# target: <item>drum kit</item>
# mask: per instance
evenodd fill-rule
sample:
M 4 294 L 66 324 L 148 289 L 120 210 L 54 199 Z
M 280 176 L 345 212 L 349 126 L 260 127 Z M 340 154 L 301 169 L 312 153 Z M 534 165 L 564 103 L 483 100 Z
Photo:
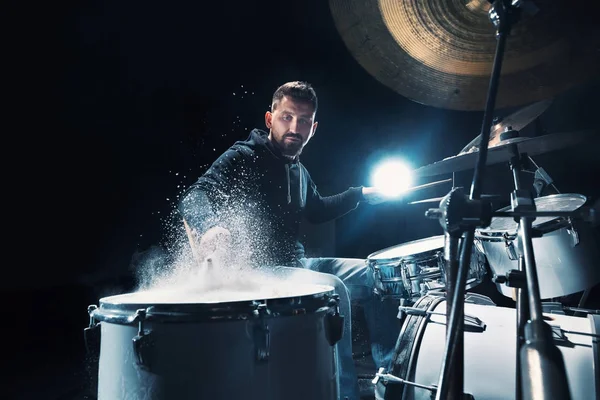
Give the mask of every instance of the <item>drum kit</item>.
M 569 146 L 561 136 L 547 135 L 522 141 L 498 140 L 496 159 L 510 162 L 516 187 L 509 206 L 494 211 L 483 199 L 497 196 L 482 196 L 479 201 L 466 198 L 461 188 L 455 188 L 445 197 L 416 201 L 412 203 L 440 202 L 439 208 L 427 210 L 426 216 L 438 218 L 446 234 L 411 241 L 372 253 L 367 260 L 375 279 L 375 292 L 383 300 L 389 298 L 398 300 L 402 327 L 396 346 L 392 366 L 377 370 L 374 380 L 376 399 L 432 399 L 437 395 L 443 399 L 472 398 L 479 399 L 562 398 L 583 399 L 600 398 L 600 310 L 583 308 L 590 290 L 600 282 L 600 238 L 596 228 L 598 207 L 586 207 L 588 197 L 575 193 L 561 193 L 542 195 L 541 184 L 536 187 L 537 196 L 523 206 L 531 192 L 520 187 L 518 161 L 523 160 L 533 163 L 526 151 L 519 151 L 519 144 L 544 141 L 553 150 Z M 452 309 L 452 285 L 458 284 L 458 267 L 461 261 L 466 264 L 460 284 L 464 289 L 458 302 L 464 325 L 456 331 L 459 354 L 455 364 L 449 364 L 443 343 L 450 343 L 449 315 Z M 460 158 L 476 156 L 479 149 L 472 151 L 472 142 L 459 155 L 418 169 L 425 176 L 456 172 L 467 164 Z M 516 302 L 516 307 L 498 307 L 490 297 L 467 291 L 475 288 L 487 280 L 494 282 L 498 293 Z M 442 396 L 440 377 L 444 360 L 452 370 L 462 370 L 462 376 L 446 378 L 449 383 L 459 382 L 458 393 L 452 394 L 452 387 Z M 581 295 L 579 307 L 571 307 L 556 300 L 574 294 Z M 521 227 L 529 223 L 529 250 Z M 468 226 L 474 227 L 472 238 L 464 234 Z M 573 144 L 587 136 L 583 135 L 567 140 Z M 542 186 L 556 188 L 549 177 Z M 535 165 L 539 175 L 548 177 L 544 170 Z M 529 289 L 535 293 L 534 299 L 526 297 Z M 530 270 L 526 265 L 526 250 L 529 254 Z M 531 319 L 536 311 L 540 312 L 538 321 Z M 525 145 L 537 151 L 544 146 Z M 464 244 L 471 239 L 471 249 Z
M 382 299 L 398 300 L 402 325 L 391 365 L 379 368 L 373 375 L 373 388 L 377 399 L 600 399 L 600 311 L 541 301 L 581 292 L 585 293 L 600 281 L 598 238 L 595 229 L 598 210 L 589 206 L 585 195 L 562 193 L 542 195 L 543 189 L 555 186 L 550 176 L 530 157 L 587 142 L 596 132 L 592 130 L 521 138 L 519 132 L 550 107 L 547 98 L 584 79 L 599 67 L 598 55 L 564 47 L 560 37 L 536 37 L 537 21 L 516 28 L 516 36 L 525 50 L 516 53 L 509 48 L 506 76 L 501 73 L 505 49 L 511 29 L 533 7 L 525 1 L 458 1 L 406 2 L 380 1 L 381 7 L 364 1 L 330 0 L 336 24 L 363 65 L 377 73 L 379 79 L 411 99 L 436 106 L 467 110 L 485 107 L 481 133 L 457 155 L 415 170 L 416 175 L 423 178 L 474 169 L 470 194 L 456 186 L 443 198 L 425 200 L 440 203 L 424 216 L 439 221 L 444 234 L 389 247 L 369 255 L 366 261 L 375 278 L 374 292 Z M 232 293 L 226 302 L 208 294 L 195 298 L 183 293 L 141 292 L 102 298 L 99 306 L 89 305 L 90 324 L 85 330 L 86 346 L 99 349 L 98 399 L 239 399 L 334 400 L 338 394 L 334 349 L 343 332 L 337 294 L 328 286 L 299 285 L 287 291 L 276 285 L 263 287 L 255 296 Z M 490 18 L 494 48 L 491 54 L 476 53 L 477 43 L 435 54 L 414 47 L 431 35 L 443 36 L 468 22 L 477 29 L 463 40 L 481 40 L 490 51 L 489 30 L 480 20 Z M 515 189 L 507 195 L 512 205 L 496 210 L 481 189 L 487 165 L 507 163 Z M 375 28 L 382 43 L 401 43 L 402 52 L 384 59 L 411 72 L 401 77 L 372 61 L 382 51 L 366 44 L 364 21 L 377 20 L 396 31 Z M 551 39 L 560 44 L 541 54 L 547 66 L 570 51 L 572 62 L 538 70 L 527 48 Z M 493 278 L 499 293 L 514 300 L 515 308 L 499 307 L 487 296 L 468 291 Z M 497 99 L 502 107 L 538 101 L 499 122 L 492 119 Z M 523 187 L 521 175 L 530 167 L 534 169 L 536 197 Z M 394 18 L 398 15 L 424 25 L 407 31 Z M 411 41 L 406 37 L 408 31 L 424 36 L 422 41 Z M 424 18 L 427 13 L 443 12 L 447 18 Z M 449 57 L 455 52 L 456 65 L 438 58 Z M 444 20 L 443 26 L 426 26 Z M 483 87 L 488 89 L 487 98 L 481 95 Z M 458 10 L 468 10 L 453 20 Z M 552 20 L 541 18 L 542 26 Z M 505 89 L 499 90 L 500 76 Z M 195 345 L 200 336 L 204 345 Z
M 581 399 L 600 398 L 600 311 L 580 308 L 580 315 L 567 315 L 559 304 L 552 310 L 541 300 L 582 292 L 582 302 L 592 287 L 600 282 L 599 241 L 593 225 L 597 224 L 597 208 L 586 206 L 587 198 L 580 194 L 555 194 L 542 196 L 543 189 L 550 186 L 556 189 L 550 176 L 532 160 L 532 156 L 594 141 L 595 130 L 542 135 L 538 137 L 520 137 L 518 131 L 548 108 L 549 102 L 536 103 L 495 125 L 492 118 L 498 93 L 504 51 L 512 26 L 524 10 L 524 2 L 494 1 L 487 12 L 496 29 L 496 47 L 488 89 L 481 134 L 463 148 L 459 154 L 415 170 L 416 176 L 427 177 L 474 169 L 470 193 L 466 194 L 462 187 L 454 187 L 445 197 L 430 200 L 439 202 L 439 207 L 426 211 L 426 218 L 438 219 L 445 235 L 413 241 L 371 254 L 367 259 L 376 279 L 376 292 L 400 299 L 399 316 L 403 321 L 391 366 L 378 368 L 373 382 L 377 399 Z M 481 194 L 487 165 L 508 164 L 514 188 L 509 194 L 511 206 L 494 211 L 489 196 Z M 470 295 L 466 291 L 485 280 L 486 262 L 501 293 L 515 299 L 515 308 L 498 307 L 488 298 Z M 523 185 L 523 175 L 534 166 L 536 197 Z M 397 42 L 404 44 L 399 24 L 394 26 Z M 381 12 L 384 19 L 394 7 L 384 5 Z M 441 4 L 434 2 L 430 9 L 425 6 L 421 17 Z M 396 7 L 410 9 L 412 1 Z M 394 86 L 397 90 L 410 92 L 411 88 Z M 411 49 L 408 45 L 402 49 L 409 55 Z M 505 91 L 502 101 L 509 99 Z

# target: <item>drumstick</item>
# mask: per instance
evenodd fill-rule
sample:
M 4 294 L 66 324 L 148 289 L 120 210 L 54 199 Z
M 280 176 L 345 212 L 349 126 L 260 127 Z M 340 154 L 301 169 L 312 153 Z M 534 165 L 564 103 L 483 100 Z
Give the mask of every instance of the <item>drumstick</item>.
M 202 264 L 202 260 L 200 258 L 199 252 L 191 229 L 184 217 L 183 222 L 185 229 L 190 245 L 192 252 L 193 257 L 199 266 L 203 265 Z
M 405 192 L 410 192 L 435 186 L 452 181 L 452 178 L 448 178 L 448 179 L 432 182 L 416 186 L 414 186 L 405 190 Z

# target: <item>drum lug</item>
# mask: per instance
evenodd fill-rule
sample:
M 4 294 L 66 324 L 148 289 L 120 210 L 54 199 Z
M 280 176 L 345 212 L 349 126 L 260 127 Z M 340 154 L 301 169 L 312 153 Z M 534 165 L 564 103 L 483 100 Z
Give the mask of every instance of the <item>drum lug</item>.
M 576 247 L 580 242 L 579 234 L 570 218 L 569 219 L 569 227 L 567 228 L 567 232 L 570 236 L 572 240 L 572 247 Z
M 382 301 L 383 301 L 385 293 L 385 289 L 383 285 L 382 280 L 381 271 L 379 266 L 375 265 L 373 268 L 374 282 L 374 286 L 373 291 L 375 295 L 380 296 Z
M 487 305 L 496 306 L 497 304 L 489 297 L 488 296 L 476 293 L 468 292 L 470 293 L 465 293 L 465 303 L 475 304 L 480 305 Z
M 480 254 L 485 255 L 485 250 L 484 248 L 481 240 L 477 238 L 475 238 L 474 241 L 475 248 Z
M 465 319 L 464 330 L 466 332 L 482 332 L 486 330 L 486 325 L 482 320 L 477 317 L 468 315 L 465 315 Z
M 136 365 L 143 369 L 148 370 L 150 369 L 150 361 L 147 354 L 147 349 L 153 346 L 153 342 L 150 330 L 145 330 L 143 325 L 147 317 L 147 313 L 145 309 L 138 309 L 136 312 L 132 322 L 138 322 L 138 333 L 132 340 L 134 357 Z
M 94 312 L 99 308 L 95 305 L 89 305 L 88 308 L 88 314 L 90 318 L 89 326 L 84 329 L 84 342 L 87 353 L 96 357 L 99 353 L 99 351 L 101 336 L 100 324 L 97 323 L 94 317 Z
M 267 362 L 270 356 L 270 331 L 267 322 L 267 317 L 270 313 L 266 304 L 258 304 L 257 308 L 254 312 L 254 314 L 258 319 L 254 327 L 253 335 L 255 348 L 256 360 L 259 362 Z
M 331 346 L 335 345 L 342 337 L 343 333 L 344 316 L 340 315 L 339 310 L 339 295 L 335 294 L 337 295 L 333 295 L 329 302 L 329 307 L 333 307 L 333 310 L 329 312 L 325 315 L 325 330 L 326 338 L 328 342 Z
M 402 260 L 399 265 L 400 267 L 402 282 L 409 298 L 415 297 L 415 291 L 413 286 L 412 277 L 411 271 L 409 271 L 409 265 Z M 420 286 L 419 288 L 419 295 L 420 293 Z M 418 282 L 415 283 L 418 285 Z
M 506 235 L 504 235 L 505 248 L 508 256 L 510 260 L 518 260 L 518 256 L 516 251 L 512 240 Z

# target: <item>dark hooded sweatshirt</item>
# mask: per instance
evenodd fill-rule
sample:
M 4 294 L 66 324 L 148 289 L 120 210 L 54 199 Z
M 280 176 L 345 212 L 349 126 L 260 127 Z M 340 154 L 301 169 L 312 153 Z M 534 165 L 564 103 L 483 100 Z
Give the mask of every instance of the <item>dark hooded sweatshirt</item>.
M 268 132 L 254 128 L 246 141 L 237 141 L 215 161 L 207 171 L 184 193 L 178 207 L 180 213 L 191 227 L 201 234 L 214 226 L 221 226 L 230 230 L 234 239 L 241 240 L 253 255 L 253 263 L 264 265 L 294 265 L 298 259 L 304 257 L 304 248 L 299 239 L 299 227 L 303 219 L 316 224 L 336 219 L 356 208 L 362 199 L 362 187 L 354 187 L 336 195 L 325 197 L 320 195 L 306 168 L 297 159 L 291 160 L 284 156 L 268 139 Z

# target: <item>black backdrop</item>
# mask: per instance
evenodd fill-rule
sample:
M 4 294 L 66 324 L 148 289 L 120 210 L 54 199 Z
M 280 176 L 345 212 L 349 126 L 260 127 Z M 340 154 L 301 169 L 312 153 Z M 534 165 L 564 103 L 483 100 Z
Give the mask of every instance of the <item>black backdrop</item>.
M 301 157 L 324 194 L 332 194 L 353 185 L 368 184 L 370 169 L 381 157 L 396 154 L 417 167 L 454 155 L 479 132 L 484 113 L 443 110 L 412 102 L 389 90 L 366 73 L 350 55 L 335 30 L 326 1 L 209 3 L 193 2 L 173 4 L 150 2 L 66 2 L 35 11 L 13 40 L 16 59 L 26 62 L 17 72 L 23 84 L 15 98 L 28 104 L 18 129 L 28 158 L 15 165 L 16 170 L 33 161 L 34 172 L 25 172 L 10 199 L 32 220 L 14 232 L 24 258 L 7 264 L 1 290 L 7 304 L 20 303 L 12 317 L 17 370 L 29 368 L 31 358 L 49 349 L 65 356 L 81 349 L 81 328 L 87 323 L 86 307 L 103 295 L 131 289 L 131 256 L 161 243 L 178 194 L 235 140 L 244 139 L 251 128 L 261 127 L 273 90 L 284 81 L 300 79 L 313 83 L 320 98 L 319 130 Z M 362 257 L 388 246 L 443 233 L 438 223 L 423 218 L 427 205 L 406 206 L 406 201 L 443 195 L 447 186 L 417 193 L 401 202 L 359 209 L 322 230 L 305 226 L 309 244 L 345 257 Z M 553 176 L 560 190 L 599 197 L 597 143 L 539 156 L 535 160 Z M 539 121 L 548 133 L 597 127 L 599 84 L 589 84 L 558 96 Z M 510 173 L 504 164 L 490 167 L 484 190 L 489 193 L 510 191 Z M 471 170 L 457 175 L 459 185 L 470 187 Z M 496 110 L 498 116 L 508 115 L 517 109 Z M 538 134 L 530 125 L 523 133 Z

